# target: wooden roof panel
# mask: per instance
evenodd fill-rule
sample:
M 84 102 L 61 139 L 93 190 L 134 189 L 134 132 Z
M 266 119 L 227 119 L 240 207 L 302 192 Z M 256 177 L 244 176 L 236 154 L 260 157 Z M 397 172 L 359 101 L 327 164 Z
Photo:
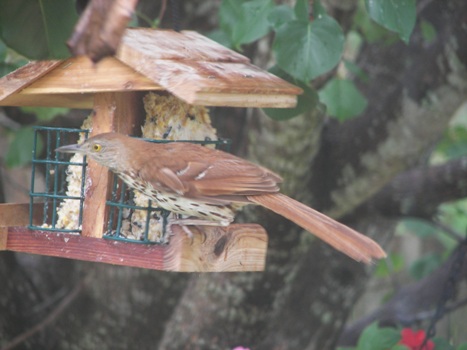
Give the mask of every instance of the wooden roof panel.
M 32 62 L 0 79 L 0 105 L 35 106 L 64 106 L 74 108 L 89 108 L 92 104 L 92 94 L 99 92 L 122 91 L 137 91 L 166 90 L 189 103 L 210 106 L 267 107 L 295 107 L 297 95 L 301 93 L 301 89 L 249 63 L 249 59 L 195 32 L 189 31 L 178 32 L 143 28 L 127 29 L 115 58 L 109 57 L 95 64 L 85 57 L 75 57 L 62 61 L 50 61 Z
M 3 100 L 29 85 L 39 78 L 51 71 L 61 63 L 61 61 L 56 60 L 31 62 L 5 76 L 0 78 L 0 105 L 4 105 Z
M 86 93 L 118 91 L 162 90 L 163 88 L 155 83 L 150 79 L 142 75 L 120 61 L 113 57 L 107 57 L 95 64 L 86 56 L 74 57 L 65 60 L 56 68 L 27 87 L 26 94 Z
M 121 51 L 131 50 L 135 50 L 142 53 L 146 57 L 152 59 L 183 60 L 229 62 L 249 62 L 248 58 L 223 46 L 216 42 L 194 31 L 184 31 L 178 32 L 170 30 L 155 30 L 147 28 L 128 28 L 125 33 L 116 56 L 119 57 Z
M 294 107 L 296 103 L 296 95 L 301 94 L 301 89 L 249 63 L 247 58 L 210 40 L 194 32 L 186 31 L 180 33 L 164 31 L 163 40 L 150 43 L 149 37 L 160 35 L 160 33 L 144 30 L 128 30 L 127 34 L 118 51 L 116 57 L 143 75 L 149 78 L 157 84 L 162 86 L 170 92 L 189 103 L 211 106 L 275 107 Z M 163 54 L 159 54 L 160 47 L 164 47 Z M 174 34 L 175 42 L 170 40 Z M 138 39 L 130 40 L 134 35 Z

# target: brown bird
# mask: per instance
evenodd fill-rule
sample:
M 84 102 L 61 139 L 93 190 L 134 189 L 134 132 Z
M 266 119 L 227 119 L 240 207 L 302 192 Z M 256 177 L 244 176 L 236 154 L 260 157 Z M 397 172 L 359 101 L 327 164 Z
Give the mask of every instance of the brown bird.
M 81 144 L 58 147 L 57 152 L 82 153 L 108 168 L 120 177 L 132 188 L 143 193 L 154 201 L 161 207 L 172 212 L 188 217 L 172 220 L 169 225 L 203 225 L 228 226 L 234 219 L 236 209 L 247 204 L 259 204 L 288 219 L 320 238 L 338 250 L 358 261 L 369 263 L 374 259 L 387 256 L 382 248 L 373 240 L 311 208 L 279 192 L 278 183 L 282 182 L 282 177 L 267 169 L 225 152 L 189 143 L 153 143 L 115 133 L 105 133 L 93 137 Z

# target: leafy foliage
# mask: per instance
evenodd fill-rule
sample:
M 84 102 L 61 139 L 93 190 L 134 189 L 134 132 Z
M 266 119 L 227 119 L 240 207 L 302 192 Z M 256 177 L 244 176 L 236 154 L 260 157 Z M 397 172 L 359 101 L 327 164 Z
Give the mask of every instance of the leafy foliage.
M 0 0 L 0 36 L 7 45 L 22 55 L 32 59 L 63 58 L 69 56 L 65 43 L 69 36 L 77 19 L 77 15 L 74 8 L 74 2 L 71 0 L 62 0 L 58 1 L 50 0 Z
M 297 102 L 297 106 L 294 108 L 263 108 L 266 114 L 273 119 L 278 120 L 286 120 L 311 110 L 317 106 L 319 102 L 318 97 L 316 90 L 301 82 L 297 82 L 291 77 L 286 73 L 276 66 L 269 70 L 272 73 L 286 80 L 296 84 L 302 88 L 304 92 L 298 97 Z
M 467 155 L 467 128 L 462 125 L 457 125 L 448 129 L 445 133 L 444 137 L 438 144 L 436 151 L 445 159 L 449 159 L 458 158 Z
M 439 254 L 427 254 L 422 257 L 416 260 L 410 267 L 410 273 L 415 279 L 419 280 L 429 275 L 441 265 L 442 259 Z
M 397 33 L 404 42 L 408 43 L 415 24 L 416 14 L 415 0 L 365 0 L 365 4 L 370 17 L 379 24 L 388 29 Z
M 223 0 L 221 6 L 220 11 L 221 27 L 231 40 L 233 47 L 239 50 L 242 44 L 250 43 L 266 35 L 269 30 L 269 25 L 268 16 L 273 7 L 273 0 L 253 0 L 249 1 L 229 0 Z
M 310 85 L 310 81 L 334 69 L 341 60 L 344 48 L 345 37 L 339 24 L 326 13 L 319 0 L 313 2 L 313 8 L 310 12 L 308 0 L 297 0 L 294 9 L 284 4 L 276 6 L 271 0 L 224 0 L 221 5 L 220 18 L 221 29 L 210 34 L 211 38 L 225 45 L 241 50 L 241 46 L 252 42 L 264 36 L 271 30 L 275 32 L 273 48 L 278 67 L 287 74 L 286 79 L 304 89 L 304 95 L 299 99 L 297 107 L 287 112 L 283 109 L 278 111 L 265 109 L 266 114 L 277 120 L 285 120 L 320 106 L 315 89 Z M 379 39 L 388 35 L 386 28 L 397 33 L 403 40 L 408 41 L 415 22 L 414 0 L 365 1 L 368 13 L 363 14 L 360 9 L 355 19 L 360 28 L 366 28 L 367 35 L 373 35 L 373 39 Z M 344 120 L 357 116 L 366 108 L 367 101 L 350 80 L 340 77 L 329 82 L 319 95 L 322 102 L 327 105 L 329 115 Z M 346 65 L 352 73 L 358 72 L 358 67 L 347 61 Z M 369 21 L 368 12 L 373 20 L 383 27 Z M 375 36 L 375 28 L 380 30 Z
M 365 97 L 360 92 L 351 80 L 344 79 L 332 78 L 319 93 L 320 100 L 328 107 L 328 115 L 336 117 L 339 121 L 344 121 L 362 113 L 365 109 L 368 103 Z
M 424 330 L 414 330 L 410 328 L 404 328 L 401 330 L 387 327 L 383 328 L 379 328 L 375 322 L 366 328 L 362 333 L 355 348 L 338 348 L 338 350 L 415 350 L 463 350 L 467 349 L 467 344 L 460 344 L 457 348 L 450 344 L 447 340 L 442 338 L 426 339 L 426 334 Z
M 430 43 L 436 38 L 437 34 L 436 30 L 433 25 L 429 22 L 425 20 L 423 20 L 420 22 L 420 26 L 421 32 L 425 41 L 428 43 Z
M 34 146 L 34 131 L 32 127 L 28 126 L 20 129 L 13 134 L 13 138 L 9 145 L 9 147 L 5 158 L 5 162 L 8 167 L 22 166 L 32 161 L 32 150 Z M 38 138 L 38 145 L 37 152 L 41 152 L 43 145 L 42 141 Z
M 374 276 L 381 278 L 387 277 L 394 273 L 401 271 L 404 267 L 404 259 L 400 254 L 396 253 L 390 253 L 387 259 L 378 261 L 374 272 Z
M 295 78 L 305 82 L 315 78 L 329 71 L 336 66 L 340 60 L 343 48 L 344 37 L 341 29 L 335 20 L 328 16 L 321 16 L 311 22 L 307 22 L 299 20 L 295 20 L 282 25 L 277 29 L 273 49 L 276 55 L 278 65 L 285 71 Z
M 390 328 L 379 328 L 376 323 L 373 323 L 364 330 L 358 341 L 357 345 L 356 350 L 385 350 L 390 349 L 395 346 L 400 339 L 400 333 L 398 330 Z
M 0 39 L 0 76 L 3 76 L 26 64 L 27 60 L 20 56 L 14 54 L 11 49 L 9 49 Z
M 52 120 L 60 114 L 64 114 L 69 110 L 68 108 L 52 107 L 22 107 L 21 109 L 25 112 L 31 113 L 35 114 L 38 120 L 38 121 L 43 122 L 51 121 Z

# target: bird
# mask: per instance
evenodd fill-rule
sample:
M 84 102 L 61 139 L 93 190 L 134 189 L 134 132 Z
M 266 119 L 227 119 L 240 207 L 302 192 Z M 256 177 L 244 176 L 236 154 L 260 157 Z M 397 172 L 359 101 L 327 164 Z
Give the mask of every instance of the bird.
M 99 134 L 88 139 L 84 143 L 62 146 L 56 149 L 57 152 L 83 154 L 109 169 L 118 176 L 131 188 L 141 192 L 150 198 L 160 207 L 181 216 L 171 220 L 170 225 L 178 225 L 185 227 L 190 225 L 227 226 L 234 221 L 236 211 L 245 205 L 252 204 L 262 206 L 288 219 L 324 241 L 333 247 L 357 261 L 369 264 L 376 259 L 386 258 L 386 253 L 374 240 L 280 192 L 281 177 L 270 170 L 229 153 L 195 144 L 181 142 L 155 143 L 117 133 L 112 132 Z

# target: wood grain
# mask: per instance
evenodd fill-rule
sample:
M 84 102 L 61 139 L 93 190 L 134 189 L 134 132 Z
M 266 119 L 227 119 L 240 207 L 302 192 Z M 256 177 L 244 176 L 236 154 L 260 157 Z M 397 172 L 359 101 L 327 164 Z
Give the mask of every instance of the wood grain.
M 52 60 L 50 61 L 39 61 L 31 62 L 9 74 L 1 78 L 0 79 L 0 106 L 9 106 L 8 101 L 8 97 L 14 94 L 18 91 L 26 87 L 42 76 L 46 74 L 60 64 L 62 61 Z
M 259 225 L 232 225 L 227 228 L 207 228 L 202 235 L 197 229 L 192 240 L 178 227 L 174 226 L 174 235 L 170 243 L 166 245 L 146 245 L 135 243 L 129 243 L 70 234 L 41 231 L 32 231 L 22 227 L 9 227 L 6 249 L 12 251 L 119 265 L 169 271 L 188 272 L 264 271 L 267 246 L 267 234 Z
M 302 93 L 301 89 L 251 64 L 248 58 L 225 47 L 195 32 L 189 31 L 178 32 L 167 30 L 156 30 L 145 28 L 128 28 L 115 57 L 109 57 L 96 64 L 85 57 L 75 57 L 62 61 L 33 62 L 0 79 L 0 105 L 9 106 L 46 106 L 80 108 L 90 108 L 92 104 L 92 96 L 97 93 L 123 91 L 143 91 L 166 90 L 190 104 L 210 106 L 255 107 L 274 107 L 281 108 L 296 107 L 296 96 Z
M 4 226 L 25 226 L 29 224 L 29 215 L 30 203 L 0 203 L 0 227 Z M 33 224 L 39 225 L 42 224 L 43 217 L 42 216 L 44 206 L 43 203 L 34 203 L 33 218 Z
M 92 129 L 90 137 L 107 132 L 117 132 L 131 135 L 136 131 L 141 123 L 142 113 L 142 95 L 136 92 L 112 92 L 108 93 L 100 93 L 95 95 L 94 110 Z M 110 196 L 113 176 L 106 168 L 89 159 L 86 174 L 87 177 L 86 182 L 85 197 L 83 209 L 83 215 L 82 236 L 101 238 L 103 235 L 107 221 L 109 210 L 106 205 L 106 201 Z
M 5 250 L 7 250 L 8 231 L 8 227 L 4 227 L 0 226 L 0 251 Z
M 94 63 L 84 55 L 79 57 L 73 57 L 65 60 L 57 67 L 44 76 L 37 80 L 20 93 L 24 95 L 39 94 L 58 94 L 81 93 L 90 93 L 120 91 L 162 90 L 163 88 L 120 61 L 113 57 L 109 57 L 105 58 L 98 63 Z
M 191 104 L 201 104 L 209 106 L 280 107 L 294 107 L 296 103 L 296 95 L 301 94 L 301 89 L 281 79 L 250 64 L 247 58 L 214 42 L 207 38 L 194 32 L 186 31 L 179 33 L 168 31 L 156 31 L 141 28 L 127 30 L 117 53 L 116 57 L 138 72 L 147 77 L 173 94 Z M 202 98 L 198 98 L 198 94 L 202 94 Z M 233 95 L 231 100 L 227 95 Z M 267 97 L 273 94 L 273 99 Z M 253 95 L 252 99 L 247 97 Z

